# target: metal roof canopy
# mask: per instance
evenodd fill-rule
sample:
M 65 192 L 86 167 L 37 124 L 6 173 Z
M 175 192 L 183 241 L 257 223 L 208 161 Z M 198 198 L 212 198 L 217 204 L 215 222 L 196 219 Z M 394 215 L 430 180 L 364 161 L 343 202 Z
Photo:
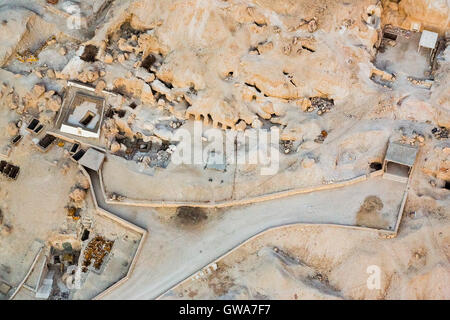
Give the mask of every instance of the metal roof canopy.
M 428 48 L 433 49 L 435 48 L 438 37 L 438 35 L 437 33 L 426 30 L 422 30 L 424 31 L 422 32 L 419 44 L 419 47 L 424 47 Z
M 418 149 L 417 147 L 412 146 L 396 142 L 391 142 L 388 147 L 385 158 L 385 162 L 393 162 L 411 167 L 413 166 L 417 155 Z
M 86 152 L 81 158 L 78 162 L 81 165 L 95 171 L 98 171 L 103 163 L 105 158 L 105 154 L 96 150 L 92 148 L 89 148 Z

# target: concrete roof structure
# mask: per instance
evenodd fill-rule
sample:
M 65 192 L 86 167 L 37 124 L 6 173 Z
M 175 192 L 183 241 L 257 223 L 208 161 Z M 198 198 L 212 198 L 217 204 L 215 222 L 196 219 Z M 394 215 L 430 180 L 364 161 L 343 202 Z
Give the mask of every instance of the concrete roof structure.
M 69 83 L 69 85 L 58 119 L 56 126 L 61 132 L 83 137 L 99 139 L 101 127 L 105 105 L 105 98 L 97 95 L 89 89 L 81 86 Z
M 385 158 L 385 162 L 393 162 L 411 167 L 413 166 L 417 155 L 418 149 L 417 147 L 412 146 L 396 142 L 391 142 L 388 147 Z
M 81 165 L 92 170 L 97 171 L 100 169 L 103 163 L 105 158 L 105 154 L 92 148 L 89 148 L 86 152 L 81 158 L 78 162 Z
M 432 49 L 434 49 L 436 45 L 438 37 L 438 35 L 437 33 L 426 30 L 423 30 L 420 40 L 419 45 L 419 47 L 424 47 Z

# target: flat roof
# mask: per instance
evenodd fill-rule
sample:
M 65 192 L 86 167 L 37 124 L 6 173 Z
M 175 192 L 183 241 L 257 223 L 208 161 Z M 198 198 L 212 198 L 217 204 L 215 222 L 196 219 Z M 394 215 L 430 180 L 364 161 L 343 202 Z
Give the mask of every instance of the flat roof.
M 95 171 L 98 171 L 103 163 L 103 162 L 105 158 L 105 154 L 96 150 L 92 148 L 89 148 L 86 152 L 81 158 L 78 162 L 81 165 Z
M 419 46 L 433 49 L 435 48 L 438 37 L 438 35 L 437 33 L 426 30 L 423 30 L 423 31 L 421 35 Z
M 103 119 L 103 114 L 105 103 L 105 97 L 97 95 L 92 91 L 81 86 L 69 85 L 67 89 L 56 125 L 59 130 L 64 125 L 76 128 L 78 127 L 86 131 L 97 132 L 100 130 L 101 123 Z M 92 111 L 98 116 L 90 126 L 85 126 L 75 120 L 81 119 L 84 114 L 80 116 L 78 113 L 83 113 L 81 109 L 87 109 L 83 111 Z M 90 105 L 87 108 L 86 105 Z
M 418 152 L 418 148 L 410 145 L 404 144 L 397 142 L 390 142 L 385 157 L 385 161 L 393 162 L 405 165 L 412 167 L 413 166 Z

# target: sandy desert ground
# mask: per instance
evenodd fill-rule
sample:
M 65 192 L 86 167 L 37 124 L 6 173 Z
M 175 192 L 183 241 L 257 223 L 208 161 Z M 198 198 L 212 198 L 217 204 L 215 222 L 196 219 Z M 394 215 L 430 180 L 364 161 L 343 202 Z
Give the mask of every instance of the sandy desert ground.
M 17 180 L 0 175 L 0 299 L 37 299 L 32 282 L 39 277 L 38 269 L 41 249 L 57 276 L 51 290 L 51 299 L 91 299 L 132 271 L 127 281 L 100 297 L 112 299 L 450 299 L 450 71 L 450 6 L 446 0 L 298 0 L 128 0 L 50 1 L 0 0 L 0 159 L 21 168 Z M 276 173 L 261 174 L 262 163 L 239 163 L 239 151 L 258 156 L 260 150 L 248 148 L 237 139 L 263 130 L 278 130 L 280 139 L 266 147 L 278 157 Z M 409 146 L 418 151 L 407 182 L 389 181 L 381 173 L 387 148 L 394 142 Z M 200 143 L 188 143 L 194 153 L 212 144 L 211 132 L 215 129 L 231 149 L 207 151 L 199 163 L 178 165 L 173 159 L 181 147 L 180 132 L 195 136 L 196 126 L 201 126 Z M 69 289 L 67 284 L 84 265 L 89 244 L 99 237 L 106 263 L 83 274 L 81 288 Z M 75 145 L 104 154 L 105 160 L 98 172 L 81 170 L 70 149 Z M 366 180 L 340 188 L 269 198 L 274 194 L 337 184 L 360 177 Z M 98 215 L 94 204 L 148 232 L 147 237 Z M 373 290 L 367 286 L 368 266 L 380 267 L 381 286 Z M 76 89 L 101 100 L 97 106 L 86 101 L 80 108 L 73 103 Z M 418 47 L 424 29 L 438 36 L 433 50 Z M 63 126 L 66 113 L 69 125 L 87 120 L 84 131 L 67 131 Z M 214 204 L 262 198 L 271 199 L 220 208 Z M 222 166 L 211 165 L 208 160 L 214 152 L 226 160 Z M 47 134 L 56 138 L 45 151 L 38 145 Z M 38 132 L 26 129 L 35 118 L 44 128 Z

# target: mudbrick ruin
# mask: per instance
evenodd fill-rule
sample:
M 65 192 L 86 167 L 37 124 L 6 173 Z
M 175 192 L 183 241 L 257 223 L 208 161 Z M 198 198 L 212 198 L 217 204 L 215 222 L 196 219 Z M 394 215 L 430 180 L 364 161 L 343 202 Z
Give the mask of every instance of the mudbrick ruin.
M 450 299 L 450 17 L 450 6 L 447 0 L 92 0 L 0 0 L 0 300 L 168 299 Z M 372 270 L 378 270 L 379 278 L 371 285 L 368 281 Z

